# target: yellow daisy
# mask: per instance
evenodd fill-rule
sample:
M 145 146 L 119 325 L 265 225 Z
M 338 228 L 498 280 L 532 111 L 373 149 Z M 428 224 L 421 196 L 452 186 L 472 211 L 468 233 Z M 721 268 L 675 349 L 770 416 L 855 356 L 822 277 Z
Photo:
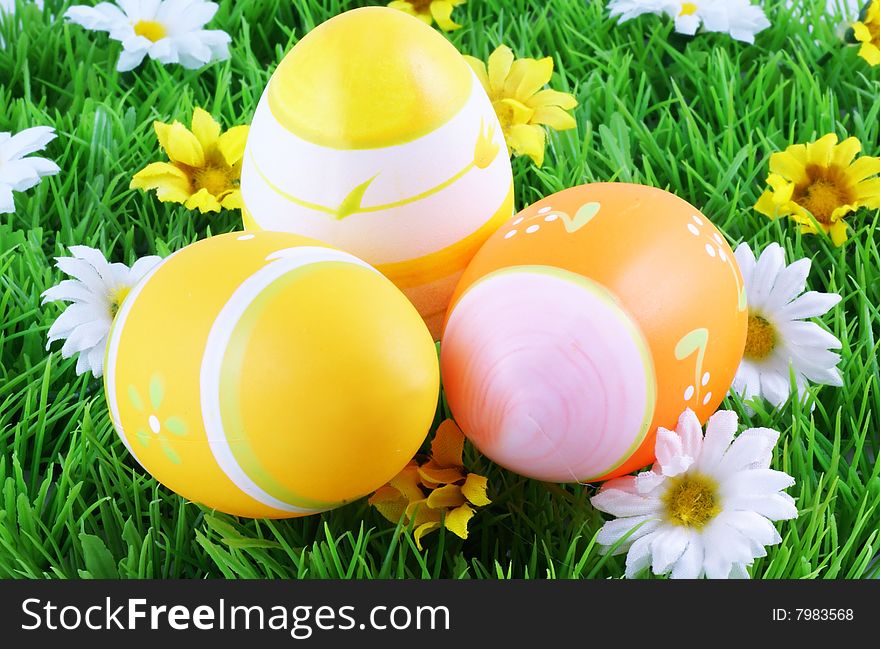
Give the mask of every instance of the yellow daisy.
M 853 34 L 856 40 L 862 44 L 858 54 L 872 66 L 880 65 L 880 3 L 874 0 L 863 9 L 861 20 L 853 24 Z
M 573 129 L 576 125 L 574 118 L 567 112 L 577 105 L 576 99 L 570 94 L 550 89 L 541 89 L 551 80 L 554 64 L 550 56 L 538 60 L 529 58 L 515 59 L 512 49 L 501 44 L 489 57 L 488 66 L 478 59 L 469 56 L 465 58 L 480 80 L 491 100 L 502 127 L 510 154 L 530 156 L 538 167 L 543 163 L 546 136 L 543 125 L 558 130 Z
M 491 502 L 487 496 L 487 478 L 473 473 L 467 473 L 462 466 L 464 436 L 453 420 L 446 420 L 439 426 L 431 445 L 431 457 L 421 465 L 414 459 L 392 480 L 373 494 L 369 501 L 386 519 L 395 524 L 402 519 L 404 525 L 414 527 L 413 535 L 418 548 L 422 549 L 421 540 L 424 535 L 443 526 L 464 540 L 468 537 L 468 524 L 475 512 L 473 507 L 486 505 Z
M 786 216 L 799 223 L 803 232 L 817 233 L 819 229 L 830 235 L 835 245 L 841 245 L 847 238 L 847 225 L 843 217 L 863 207 L 874 209 L 880 208 L 880 179 L 874 176 L 880 172 L 880 158 L 865 156 L 855 158 L 861 150 L 861 144 L 857 138 L 851 137 L 838 144 L 838 137 L 833 132 L 812 143 L 791 145 L 784 151 L 771 154 L 767 183 L 770 187 L 763 193 L 755 206 L 757 211 L 771 218 Z
M 154 128 L 160 145 L 171 161 L 152 163 L 136 174 L 131 181 L 130 188 L 148 190 L 155 189 L 160 201 L 182 203 L 189 209 L 198 209 L 202 212 L 218 212 L 222 208 L 239 209 L 243 206 L 239 186 L 242 162 L 249 126 L 236 126 L 221 134 L 221 127 L 204 109 L 195 108 L 192 120 L 192 131 L 176 120 L 172 124 L 154 121 Z
M 462 26 L 452 21 L 451 14 L 454 8 L 460 5 L 465 4 L 467 0 L 394 0 L 386 6 L 405 12 L 417 18 L 430 25 L 436 22 L 443 31 L 452 31 L 458 29 Z

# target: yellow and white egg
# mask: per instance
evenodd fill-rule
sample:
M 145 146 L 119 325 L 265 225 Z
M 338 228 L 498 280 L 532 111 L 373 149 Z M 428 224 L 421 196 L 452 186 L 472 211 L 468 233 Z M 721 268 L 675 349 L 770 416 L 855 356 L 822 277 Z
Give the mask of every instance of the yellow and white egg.
M 230 514 L 254 517 L 293 517 L 330 509 L 374 491 L 399 472 L 422 444 L 433 420 L 439 389 L 439 370 L 434 343 L 417 311 L 391 282 L 359 258 L 316 241 L 288 233 L 259 232 L 218 235 L 186 247 L 163 260 L 127 295 L 112 326 L 105 361 L 105 390 L 112 421 L 121 439 L 140 464 L 161 483 L 188 499 Z
M 270 79 L 253 118 L 242 168 L 243 217 L 245 228 L 292 232 L 320 239 L 356 255 L 378 268 L 410 298 L 436 338 L 458 277 L 485 240 L 513 213 L 512 173 L 502 132 L 489 98 L 459 52 L 440 33 L 405 13 L 382 7 L 367 7 L 340 14 L 312 30 L 286 55 Z

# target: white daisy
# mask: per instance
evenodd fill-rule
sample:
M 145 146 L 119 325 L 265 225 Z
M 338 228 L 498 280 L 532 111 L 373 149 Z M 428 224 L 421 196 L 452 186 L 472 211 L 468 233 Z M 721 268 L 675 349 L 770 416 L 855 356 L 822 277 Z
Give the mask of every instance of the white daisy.
M 770 469 L 771 456 L 780 433 L 766 428 L 747 429 L 736 437 L 737 417 L 733 411 L 719 411 L 709 419 L 704 436 L 696 415 L 689 408 L 680 417 L 676 430 L 658 429 L 655 451 L 657 460 L 650 471 L 608 481 L 591 501 L 596 508 L 618 518 L 605 523 L 597 535 L 597 542 L 607 550 L 622 539 L 614 554 L 627 553 L 625 577 L 633 578 L 650 565 L 656 575 L 669 574 L 673 578 L 748 578 L 747 568 L 757 558 L 766 556 L 765 546 L 777 544 L 782 540 L 771 521 L 792 519 L 798 517 L 794 499 L 782 490 L 794 485 L 794 479 L 786 473 Z
M 734 39 L 750 43 L 754 42 L 754 35 L 771 25 L 761 7 L 752 4 L 750 0 L 693 0 L 689 1 L 675 0 L 610 0 L 611 17 L 620 16 L 620 23 L 645 13 L 664 14 L 674 19 L 676 32 L 687 35 L 694 35 L 701 26 L 705 32 L 720 32 L 729 34 Z
M 770 23 L 761 7 L 752 4 L 750 0 L 693 0 L 680 3 L 681 9 L 675 17 L 676 29 L 680 33 L 693 35 L 702 24 L 703 31 L 726 33 L 736 40 L 754 44 L 756 34 L 770 26 Z
M 65 14 L 67 19 L 88 29 L 108 32 L 111 38 L 121 42 L 123 47 L 117 66 L 118 71 L 127 71 L 139 66 L 146 55 L 165 64 L 178 63 L 189 69 L 199 68 L 213 61 L 224 60 L 229 57 L 228 47 L 231 37 L 223 30 L 206 30 L 202 28 L 216 15 L 218 4 L 201 0 L 119 0 L 115 3 L 102 2 L 93 7 L 80 5 L 69 8 Z
M 74 279 L 67 279 L 42 293 L 43 303 L 58 301 L 72 302 L 49 328 L 47 350 L 55 340 L 66 339 L 61 351 L 63 359 L 79 353 L 75 373 L 80 374 L 90 370 L 96 378 L 102 375 L 106 343 L 112 322 L 122 302 L 130 291 L 162 258 L 155 256 L 148 256 L 137 260 L 131 268 L 121 263 L 109 263 L 100 251 L 86 246 L 71 246 L 69 249 L 73 256 L 56 258 L 56 266 Z
M 748 332 L 744 357 L 733 381 L 733 390 L 747 400 L 760 395 L 777 407 L 785 403 L 791 394 L 790 367 L 794 373 L 798 394 L 803 399 L 808 382 L 841 386 L 842 378 L 837 366 L 841 355 L 828 350 L 841 348 L 840 340 L 816 323 L 803 320 L 823 315 L 842 299 L 839 294 L 810 291 L 803 294 L 811 264 L 810 258 L 804 258 L 786 266 L 784 251 L 778 243 L 769 244 L 757 260 L 747 243 L 737 246 L 735 254 L 746 285 L 749 309 Z
M 56 137 L 53 127 L 40 126 L 26 129 L 13 136 L 8 132 L 0 132 L 0 213 L 10 213 L 15 211 L 13 196 L 13 191 L 21 192 L 31 188 L 39 183 L 42 177 L 59 173 L 60 169 L 56 163 L 41 157 L 25 157 L 42 150 Z

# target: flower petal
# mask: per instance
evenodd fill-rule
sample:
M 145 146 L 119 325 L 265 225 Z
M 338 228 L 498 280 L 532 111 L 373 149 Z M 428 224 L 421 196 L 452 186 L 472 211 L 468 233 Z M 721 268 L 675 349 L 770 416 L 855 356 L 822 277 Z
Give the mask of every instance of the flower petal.
M 464 441 L 464 435 L 453 419 L 446 419 L 439 425 L 431 444 L 431 458 L 437 466 L 445 468 L 462 466 L 462 457 Z
M 762 252 L 758 259 L 748 287 L 748 300 L 750 306 L 759 309 L 764 306 L 780 271 L 785 267 L 785 255 L 781 245 L 772 242 Z
M 682 442 L 682 453 L 693 459 L 699 458 L 701 452 L 703 441 L 703 431 L 699 420 L 693 410 L 687 408 L 679 418 L 676 428 Z
M 202 150 L 206 152 L 217 144 L 220 136 L 221 128 L 220 124 L 206 111 L 197 106 L 194 110 L 192 120 L 192 133 L 196 138 L 201 146 Z
M 679 560 L 686 549 L 692 534 L 684 526 L 668 526 L 655 534 L 651 545 L 652 563 L 652 572 L 656 575 L 661 575 L 670 571 L 675 563 Z
M 880 173 L 880 158 L 867 156 L 862 156 L 856 160 L 843 171 L 847 179 L 854 184 L 858 183 L 873 175 Z
M 713 474 L 721 460 L 733 441 L 738 425 L 738 419 L 736 413 L 732 411 L 717 411 L 708 421 L 700 455 L 695 462 L 695 469 L 702 473 Z
M 216 197 L 211 194 L 207 189 L 203 188 L 196 193 L 191 195 L 184 201 L 184 205 L 189 209 L 199 209 L 201 213 L 212 212 L 220 212 L 221 206 Z
M 697 579 L 702 575 L 703 569 L 704 552 L 702 538 L 696 534 L 691 536 L 687 547 L 673 567 L 670 576 L 673 579 Z
M 463 55 L 466 62 L 471 68 L 483 87 L 487 94 L 489 94 L 491 90 L 490 83 L 486 66 L 484 62 L 470 55 Z
M 771 520 L 787 520 L 797 518 L 798 512 L 793 498 L 787 493 L 782 492 L 770 495 L 736 495 L 725 499 L 725 507 L 733 511 L 740 510 L 754 512 Z
M 834 293 L 823 293 L 814 291 L 810 291 L 800 296 L 780 310 L 777 314 L 777 318 L 788 320 L 802 319 L 816 317 L 823 315 L 842 300 L 841 295 Z
M 654 537 L 659 532 L 652 532 L 639 538 L 633 543 L 628 552 L 626 558 L 625 576 L 631 579 L 636 577 L 637 575 L 651 564 L 651 547 Z
M 444 520 L 444 527 L 463 539 L 468 539 L 468 524 L 475 512 L 468 504 L 464 503 L 447 514 Z
M 242 209 L 244 206 L 242 195 L 240 189 L 237 189 L 227 192 L 220 202 L 222 207 L 227 210 Z
M 155 255 L 151 255 L 138 258 L 128 271 L 127 285 L 133 287 L 151 270 L 162 261 L 162 257 Z
M 110 321 L 109 311 L 106 315 L 98 308 L 91 304 L 79 303 L 75 303 L 68 306 L 54 322 L 51 326 L 47 334 L 48 341 L 47 346 L 47 351 L 50 347 L 52 342 L 66 337 L 72 333 L 75 329 L 83 325 L 92 322 L 100 321 L 106 317 L 105 322 L 109 328 Z
M 641 537 L 654 531 L 661 525 L 661 521 L 658 517 L 651 515 L 617 518 L 606 522 L 597 534 L 596 541 L 600 546 L 611 547 L 627 534 L 631 534 L 618 548 L 616 554 L 625 553 L 633 543 Z
M 203 148 L 195 135 L 179 122 L 175 121 L 170 125 L 160 122 L 155 122 L 154 127 L 161 146 L 172 161 L 177 162 L 193 167 L 203 167 L 205 163 L 205 156 Z
M 4 150 L 8 152 L 6 157 L 7 161 L 14 161 L 41 150 L 45 148 L 48 143 L 55 139 L 57 135 L 54 128 L 47 126 L 38 126 L 25 129 L 10 137 L 3 145 Z
M 398 490 L 411 504 L 424 499 L 424 494 L 419 486 L 419 476 L 416 464 L 412 461 L 403 469 L 389 481 L 389 486 Z
M 527 105 L 535 109 L 543 107 L 556 106 L 564 110 L 570 110 L 574 108 L 578 105 L 577 99 L 571 94 L 551 89 L 544 89 L 536 93 L 527 100 Z
M 554 66 L 553 57 L 545 57 L 538 60 L 527 58 L 516 60 L 511 66 L 511 70 L 505 85 L 505 95 L 515 98 L 524 103 L 550 81 Z
M 427 522 L 414 529 L 413 536 L 419 551 L 423 550 L 421 543 L 421 538 L 428 533 L 437 529 L 442 525 L 438 522 Z
M 802 258 L 783 268 L 777 276 L 768 297 L 769 308 L 779 308 L 789 303 L 803 291 L 806 285 L 806 280 L 811 268 L 811 258 Z
M 43 304 L 55 301 L 82 302 L 92 302 L 95 298 L 94 293 L 83 283 L 78 280 L 68 279 L 60 282 L 56 285 L 44 291 L 41 295 Z
M 769 168 L 772 173 L 776 173 L 793 182 L 798 183 L 802 182 L 806 180 L 806 149 L 805 145 L 794 145 L 787 148 L 785 151 L 773 153 L 770 157 L 769 164 Z
M 734 255 L 743 277 L 745 285 L 748 285 L 756 264 L 756 258 L 748 243 L 743 242 L 738 245 L 734 251 Z
M 546 137 L 544 130 L 540 126 L 534 125 L 513 124 L 509 130 L 508 143 L 517 155 L 528 155 L 538 167 L 542 166 L 544 158 L 545 141 Z
M 777 431 L 767 428 L 752 428 L 744 431 L 734 440 L 715 469 L 715 477 L 722 483 L 736 473 L 745 469 L 769 466 L 771 455 L 779 436 Z
M 178 167 L 168 162 L 156 162 L 149 165 L 134 175 L 130 185 L 130 189 L 155 189 L 167 185 L 178 187 L 185 189 L 189 187 L 190 180 L 186 173 Z
M 682 439 L 676 432 L 660 427 L 657 431 L 656 435 L 655 452 L 656 460 L 660 467 L 664 476 L 672 477 L 684 472 L 693 464 L 693 458 L 684 455 L 682 448 Z
M 720 487 L 724 495 L 752 495 L 771 494 L 793 486 L 795 482 L 794 478 L 784 472 L 765 468 L 740 471 L 726 479 Z
M 491 502 L 487 495 L 487 478 L 474 473 L 469 473 L 466 478 L 465 482 L 461 489 L 462 494 L 466 497 L 468 501 L 477 506 L 484 506 L 490 504 Z
M 658 498 L 642 496 L 617 489 L 610 489 L 603 487 L 598 493 L 591 498 L 592 505 L 599 510 L 617 517 L 624 517 L 654 514 L 662 509 L 662 503 Z
M 218 143 L 218 147 L 225 160 L 228 165 L 233 166 L 243 158 L 249 130 L 248 125 L 232 127 L 219 137 Z
M 465 503 L 466 499 L 458 485 L 450 484 L 438 488 L 431 491 L 427 498 L 426 504 L 433 509 L 443 509 L 457 507 Z
M 77 326 L 68 336 L 61 349 L 62 357 L 69 358 L 74 354 L 89 350 L 96 345 L 104 341 L 109 331 L 109 327 L 107 321 L 93 320 Z
M 460 28 L 462 26 L 454 22 L 451 18 L 451 14 L 454 6 L 449 2 L 445 0 L 434 0 L 429 4 L 431 15 L 441 29 L 445 31 L 452 31 Z
M 554 106 L 537 107 L 531 119 L 531 123 L 545 125 L 558 131 L 568 130 L 576 127 L 576 122 L 573 116 L 561 108 Z
M 502 44 L 497 47 L 489 57 L 488 62 L 488 77 L 491 94 L 501 94 L 504 88 L 505 82 L 515 58 L 512 50 L 507 46 Z
M 861 150 L 862 146 L 858 138 L 854 137 L 849 137 L 834 148 L 831 158 L 831 164 L 843 168 L 847 168 Z
M 814 164 L 824 168 L 829 166 L 831 162 L 833 152 L 838 141 L 837 135 L 833 133 L 829 133 L 818 140 L 814 142 L 807 144 L 807 164 Z

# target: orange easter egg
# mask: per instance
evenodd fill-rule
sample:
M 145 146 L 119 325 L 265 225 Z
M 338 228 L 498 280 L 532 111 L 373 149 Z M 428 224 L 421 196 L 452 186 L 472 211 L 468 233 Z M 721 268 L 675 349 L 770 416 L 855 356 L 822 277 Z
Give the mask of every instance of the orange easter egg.
M 622 183 L 596 183 L 567 189 L 531 205 L 501 227 L 476 254 L 457 287 L 444 327 L 441 349 L 441 370 L 448 403 L 460 427 L 483 454 L 509 469 L 530 477 L 557 482 L 606 480 L 649 465 L 654 459 L 654 439 L 658 426 L 673 428 L 682 412 L 691 407 L 703 422 L 716 410 L 729 388 L 743 353 L 747 327 L 747 307 L 743 279 L 730 247 L 715 226 L 691 204 L 661 189 Z

